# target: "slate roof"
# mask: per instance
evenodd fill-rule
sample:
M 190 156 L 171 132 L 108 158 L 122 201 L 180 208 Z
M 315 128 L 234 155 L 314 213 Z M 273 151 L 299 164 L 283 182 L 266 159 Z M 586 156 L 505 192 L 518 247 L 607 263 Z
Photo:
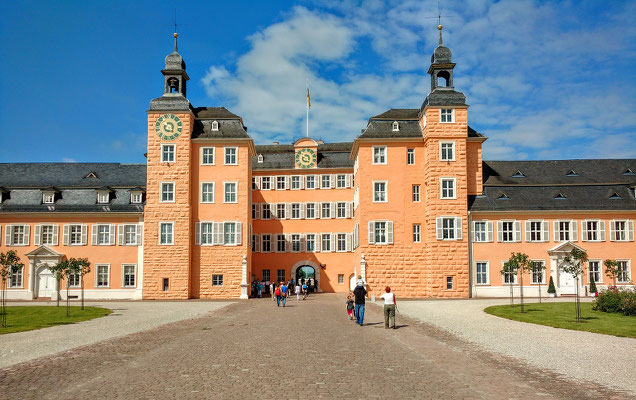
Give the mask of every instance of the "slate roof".
M 228 110 L 224 107 L 198 107 L 193 110 L 194 112 L 195 118 L 201 119 L 205 118 L 214 119 L 241 119 L 238 115 L 234 114 Z
M 195 119 L 192 137 L 197 138 L 251 138 L 247 133 L 247 129 L 244 125 L 241 117 L 231 112 L 224 107 L 200 107 L 193 109 Z M 218 130 L 212 131 L 212 122 L 218 121 Z
M 295 157 L 294 148 L 292 144 L 279 145 L 259 145 L 255 146 L 257 155 L 253 160 L 252 165 L 254 170 L 287 169 L 294 169 L 295 163 Z M 342 143 L 327 143 L 318 145 L 317 163 L 318 169 L 323 168 L 353 168 L 353 161 L 349 157 L 352 146 L 352 142 L 344 142 Z M 263 155 L 263 162 L 258 164 L 258 154 Z

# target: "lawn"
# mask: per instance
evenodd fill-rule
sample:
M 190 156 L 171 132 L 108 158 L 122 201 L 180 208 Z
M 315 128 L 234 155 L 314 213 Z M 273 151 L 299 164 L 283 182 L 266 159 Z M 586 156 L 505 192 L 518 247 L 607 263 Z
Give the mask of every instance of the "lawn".
M 105 316 L 113 312 L 109 309 L 94 307 L 86 307 L 83 312 L 79 306 L 71 306 L 71 317 L 66 317 L 66 306 L 7 306 L 7 327 L 0 329 L 0 334 L 4 334 L 44 328 L 59 325 L 75 323 Z
M 579 330 L 616 336 L 636 338 L 636 317 L 592 310 L 593 303 L 581 303 L 582 322 L 578 323 L 575 320 L 575 302 L 560 303 L 537 303 L 525 304 L 525 313 L 521 313 L 519 304 L 512 307 L 508 305 L 492 306 L 485 309 L 486 313 L 497 316 L 518 321 L 550 326 L 564 329 Z

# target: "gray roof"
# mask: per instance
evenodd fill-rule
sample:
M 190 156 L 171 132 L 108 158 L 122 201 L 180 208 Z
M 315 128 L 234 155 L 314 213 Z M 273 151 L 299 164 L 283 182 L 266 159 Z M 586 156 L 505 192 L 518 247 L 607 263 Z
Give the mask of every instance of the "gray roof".
M 0 186 L 10 189 L 16 187 L 24 187 L 43 188 L 52 186 L 59 187 L 84 187 L 97 188 L 105 186 L 118 187 L 132 187 L 136 186 L 145 187 L 146 183 L 146 164 L 94 163 L 0 163 Z M 98 178 L 86 178 L 90 173 L 94 174 Z
M 427 106 L 462 106 L 466 105 L 465 101 L 466 97 L 463 93 L 444 87 L 438 87 L 431 91 L 422 104 L 421 109 L 423 109 Z
M 194 109 L 195 119 L 192 137 L 195 138 L 251 138 L 247 133 L 247 129 L 244 125 L 241 117 L 234 114 L 224 107 L 200 107 Z M 212 123 L 216 120 L 220 127 L 215 131 L 212 130 Z
M 420 109 L 389 109 L 383 113 L 370 118 L 367 127 L 358 137 L 363 138 L 422 138 L 423 134 L 419 122 Z M 468 137 L 484 137 L 484 136 L 468 126 Z M 393 131 L 393 121 L 399 122 L 399 131 Z
M 42 204 L 42 192 L 38 189 L 15 189 L 11 190 L 10 197 L 0 204 L 0 212 L 114 212 L 126 212 L 139 213 L 143 212 L 143 204 L 130 204 L 130 189 L 117 189 L 111 195 L 109 204 L 96 204 L 96 191 L 93 189 L 77 188 L 78 189 L 65 189 L 57 196 L 54 204 Z
M 450 49 L 440 44 L 434 51 L 433 55 L 431 57 L 431 64 L 443 64 L 452 63 L 452 53 Z
M 257 156 L 253 158 L 252 166 L 254 170 L 283 169 L 294 169 L 295 165 L 295 154 L 293 145 L 289 144 L 280 145 L 255 145 Z M 317 162 L 317 168 L 353 168 L 353 162 L 349 157 L 352 146 L 352 142 L 345 142 L 341 143 L 318 144 Z M 263 162 L 258 164 L 258 154 L 263 155 Z
M 224 107 L 198 107 L 193 110 L 196 118 L 201 119 L 236 119 L 240 119 L 240 117 L 234 114 L 228 110 Z

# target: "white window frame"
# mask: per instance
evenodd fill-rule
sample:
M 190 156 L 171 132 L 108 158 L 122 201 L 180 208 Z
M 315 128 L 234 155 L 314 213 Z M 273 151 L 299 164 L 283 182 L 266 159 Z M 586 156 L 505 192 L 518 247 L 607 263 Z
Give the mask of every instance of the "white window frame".
M 415 149 L 413 148 L 407 148 L 407 165 L 415 165 Z
M 95 288 L 110 288 L 111 278 L 111 268 L 110 264 L 100 263 L 95 265 Z M 107 285 L 99 285 L 99 279 L 100 275 L 101 275 L 99 271 L 100 267 L 106 267 L 107 269 L 107 281 L 108 279 Z
M 223 203 L 230 204 L 234 204 L 238 203 L 238 181 L 224 181 L 223 184 Z M 227 199 L 228 192 L 227 189 L 227 185 L 231 185 L 233 184 L 234 186 L 234 200 L 232 201 Z
M 200 192 L 201 194 L 200 199 L 200 203 L 207 204 L 211 204 L 215 203 L 215 182 L 211 181 L 202 181 L 200 187 Z M 211 185 L 212 188 L 211 193 L 211 201 L 210 199 L 206 200 L 205 199 L 204 185 Z
M 332 248 L 333 240 L 333 234 L 329 233 L 321 233 L 320 236 L 320 246 L 321 252 L 332 252 L 335 250 Z M 327 244 L 327 246 L 324 245 Z
M 121 282 L 122 288 L 136 288 L 138 279 L 137 278 L 137 264 L 127 263 L 126 264 L 122 264 L 121 270 L 122 274 L 122 278 Z M 126 267 L 132 267 L 133 269 L 133 273 L 134 285 L 132 285 L 126 284 Z
M 340 189 L 347 188 L 347 174 L 337 174 L 336 177 L 336 188 Z
M 198 224 L 198 244 L 202 246 L 211 246 L 215 245 L 214 232 L 214 221 L 200 221 Z M 205 227 L 205 232 L 203 231 Z
M 316 203 L 313 202 L 309 202 L 305 204 L 305 219 L 316 219 Z M 311 209 L 312 216 L 309 216 L 309 209 Z
M 308 252 L 311 253 L 316 252 L 316 238 L 317 234 L 312 233 L 308 233 L 304 235 L 304 244 L 305 242 L 304 252 Z M 313 244 L 312 245 L 310 250 L 310 248 L 309 243 Z
M 456 161 L 456 141 L 440 141 L 439 144 L 439 148 L 440 154 L 439 152 L 440 161 Z M 451 144 L 452 158 L 444 158 L 444 155 L 443 150 L 444 146 L 442 145 L 448 145 Z
M 158 245 L 163 246 L 170 245 L 174 245 L 174 238 L 175 234 L 174 227 L 175 224 L 174 221 L 159 221 L 158 224 Z M 162 233 L 161 229 L 163 224 L 171 226 L 170 237 L 170 241 L 168 241 L 164 243 L 162 243 Z
M 475 280 L 475 285 L 480 286 L 489 286 L 490 284 L 490 276 L 489 265 L 489 261 L 478 260 L 474 262 Z M 478 264 L 485 264 L 485 282 L 478 283 L 478 277 L 480 273 L 478 269 Z
M 399 131 L 399 123 L 396 121 L 394 121 L 392 125 L 392 131 L 396 132 Z
M 440 216 L 436 218 L 436 239 L 444 241 L 454 241 L 463 240 L 463 220 L 461 217 L 451 216 L 445 215 L 447 216 Z M 453 220 L 453 227 L 445 227 L 443 223 L 447 220 Z M 446 232 L 452 232 L 453 237 L 444 237 Z
M 336 202 L 336 211 L 335 209 L 337 219 L 343 219 L 347 218 L 347 211 L 348 203 L 346 202 Z M 342 215 L 341 213 L 342 210 Z
M 236 246 L 240 245 L 241 241 L 242 232 L 239 231 L 242 229 L 242 224 L 234 221 L 229 221 L 227 222 L 223 222 L 223 245 L 228 246 Z M 229 234 L 225 231 L 229 226 L 233 226 L 234 231 L 229 233 L 230 236 L 226 236 Z M 227 240 L 228 237 L 234 240 Z M 220 243 L 214 243 L 217 244 L 222 244 Z
M 59 226 L 56 224 L 45 223 L 41 224 L 35 226 L 34 244 L 38 245 L 57 246 L 59 239 Z M 49 234 L 43 231 L 46 228 L 51 228 L 51 242 L 45 242 L 44 237 Z
M 119 246 L 137 246 L 141 245 L 141 225 L 132 223 L 126 223 L 118 225 L 119 233 L 118 231 L 119 241 Z M 126 227 L 134 227 L 134 241 L 129 242 L 128 237 L 129 233 L 126 232 Z
M 260 249 L 261 252 L 267 253 L 272 252 L 272 234 L 265 233 L 260 235 L 261 244 Z M 264 245 L 267 241 L 268 247 L 266 250 Z
M 304 181 L 303 176 L 301 175 L 292 175 L 290 178 L 290 190 L 299 190 L 303 188 L 302 182 Z
M 316 177 L 320 175 L 306 175 L 305 178 L 305 189 L 310 190 L 314 190 L 317 188 L 316 183 Z M 311 186 L 309 183 L 311 180 Z
M 472 220 L 473 226 L 472 225 L 473 237 L 472 239 L 474 243 L 486 243 L 494 241 L 493 228 L 493 221 L 487 220 Z M 483 233 L 484 235 L 484 240 L 481 240 L 480 236 L 477 236 L 483 232 L 477 230 L 477 224 L 484 224 L 485 229 Z
M 215 155 L 216 149 L 214 146 L 204 146 L 202 147 L 201 148 L 200 156 L 201 158 L 200 165 L 215 165 L 215 161 L 216 159 Z M 211 162 L 206 162 L 205 157 L 206 150 L 210 151 L 212 159 Z
M 23 265 L 22 267 L 18 269 L 19 270 L 15 272 L 11 272 L 9 276 L 7 276 L 7 287 L 10 288 L 14 288 L 18 289 L 24 287 L 24 272 L 25 266 Z M 11 281 L 16 280 L 15 284 Z M 17 282 L 18 280 L 19 278 L 19 282 Z
M 302 217 L 302 203 L 290 203 L 290 207 L 289 208 L 290 212 L 289 219 L 301 219 Z M 296 208 L 297 212 L 297 216 L 294 216 L 295 212 L 294 212 Z
M 578 224 L 573 220 L 555 220 L 553 224 L 554 236 L 554 242 L 562 242 L 567 241 L 574 242 L 578 241 Z M 561 228 L 561 223 L 568 223 L 568 239 L 561 239 L 561 235 L 563 231 Z
M 302 251 L 302 235 L 297 233 L 292 233 L 294 234 L 290 234 L 290 251 L 293 253 L 297 253 Z
M 418 183 L 417 185 L 412 185 L 412 201 L 415 202 L 419 202 L 421 201 L 421 197 L 420 192 L 421 187 Z
M 606 240 L 605 221 L 598 219 L 586 219 L 581 221 L 581 240 L 588 242 L 605 242 Z M 592 231 L 588 228 L 588 223 L 596 223 L 596 229 Z M 589 236 L 593 234 L 597 237 L 594 239 L 589 239 Z
M 347 252 L 347 244 L 348 238 L 346 233 L 337 233 L 333 234 L 335 237 L 335 249 L 333 249 L 337 252 Z M 342 249 L 340 245 L 340 244 L 342 243 L 343 244 Z
M 516 270 L 514 274 L 509 272 L 501 274 L 502 276 L 502 285 L 505 285 L 510 286 L 511 284 L 510 282 L 506 282 L 506 277 L 512 277 L 512 285 L 518 285 L 518 271 L 517 272 Z M 501 268 L 503 271 L 504 265 L 507 261 L 508 260 L 506 260 L 501 260 Z
M 546 260 L 542 259 L 532 259 L 531 258 L 530 263 L 542 263 L 544 268 L 540 270 L 542 281 L 540 282 L 535 282 L 535 273 L 531 271 L 530 272 L 531 277 L 530 278 L 530 284 L 533 285 L 545 285 L 546 283 L 546 274 L 547 270 L 546 265 Z
M 87 225 L 74 223 L 75 224 L 67 224 L 68 228 L 68 240 L 67 245 L 72 246 L 81 246 L 86 245 L 85 237 L 87 237 Z M 72 238 L 79 234 L 79 243 L 73 243 Z M 79 228 L 79 232 L 72 232 L 73 228 Z
M 275 190 L 286 190 L 287 188 L 287 181 L 288 177 L 284 175 L 279 175 L 277 176 L 276 177 L 276 185 Z
M 598 274 L 599 279 L 594 281 L 597 284 L 603 284 L 603 264 L 601 259 L 589 259 L 588 262 L 588 280 L 591 281 L 591 273 Z M 591 263 L 596 263 L 597 267 L 598 267 L 598 271 L 592 271 L 591 268 Z
M 99 223 L 93 225 L 92 230 L 93 228 L 93 241 L 92 245 L 97 246 L 105 246 L 114 245 L 115 231 L 114 233 L 115 224 Z M 101 240 L 104 235 L 106 235 L 106 241 L 104 242 Z M 102 232 L 102 228 L 107 228 L 106 232 Z
M 211 130 L 214 131 L 218 131 L 219 129 L 219 125 L 218 121 L 214 120 L 211 124 Z
M 617 259 L 616 262 L 619 263 L 625 263 L 626 271 L 625 269 L 626 279 L 623 279 L 619 280 L 619 276 L 621 275 L 621 271 L 619 269 L 619 273 L 616 277 L 616 283 L 619 284 L 630 284 L 631 282 L 631 263 L 629 259 Z
M 331 183 L 332 183 L 331 175 L 327 174 L 318 175 L 320 176 L 320 189 L 331 189 L 332 187 Z
M 387 165 L 388 157 L 387 152 L 388 154 L 387 146 L 372 146 L 372 165 Z M 376 150 L 383 150 L 377 156 L 381 159 L 380 160 L 376 162 Z
M 531 243 L 549 242 L 549 222 L 544 220 L 535 219 L 531 219 L 524 222 L 525 227 L 524 231 L 525 235 L 525 241 Z M 532 237 L 533 233 L 537 233 L 532 230 L 533 224 L 539 224 L 539 239 L 533 239 Z
M 176 144 L 174 143 L 163 143 L 159 146 L 161 146 L 161 154 L 160 158 L 162 163 L 175 163 L 176 161 Z M 165 151 L 166 148 L 169 148 L 172 147 L 172 160 L 169 160 L 164 157 L 167 153 Z
M 413 243 L 421 243 L 421 225 L 420 223 L 416 223 L 412 225 L 413 235 Z
M 373 180 L 372 183 L 372 202 L 375 203 L 387 203 L 388 201 L 388 180 Z M 384 184 L 384 200 L 376 200 L 376 194 L 382 192 L 376 192 L 376 184 Z
M 224 164 L 222 165 L 238 165 L 238 147 L 236 146 L 226 146 L 228 147 L 224 147 Z M 233 150 L 231 149 L 235 150 L 233 155 L 234 159 L 233 162 L 228 162 L 228 156 L 233 156 L 230 154 L 228 154 L 228 150 Z
M 440 108 L 439 116 L 439 123 L 454 123 L 455 121 L 455 109 L 453 108 Z M 446 120 L 449 118 L 443 118 L 449 116 L 449 113 L 443 111 L 450 111 L 450 120 Z
M 271 176 L 261 176 L 261 183 L 260 190 L 271 190 Z
M 130 200 L 131 204 L 141 204 L 143 201 L 143 193 L 138 191 L 136 191 L 130 193 L 131 197 Z
M 440 199 L 456 199 L 457 197 L 456 182 L 456 178 L 452 177 L 441 177 L 440 180 Z M 444 183 L 446 182 L 452 182 L 452 186 L 453 187 L 444 189 Z M 445 189 L 447 191 L 451 191 L 452 196 L 444 195 L 444 194 Z
M 212 277 L 212 286 L 215 287 L 222 287 L 224 283 L 224 275 L 222 274 L 213 274 Z
M 53 192 L 47 192 L 42 194 L 42 203 L 45 204 L 54 204 L 55 202 L 55 193 Z
M 614 219 L 610 221 L 610 241 L 619 242 L 625 242 L 634 241 L 634 224 L 633 220 L 625 219 Z M 624 223 L 624 230 L 618 230 L 616 224 L 620 222 Z M 620 232 L 621 234 L 621 239 L 618 238 Z
M 97 191 L 97 203 L 100 204 L 108 204 L 110 201 L 110 192 L 106 190 L 101 190 Z
M 332 211 L 331 202 L 321 202 L 320 205 L 320 219 L 328 219 L 332 218 Z M 328 215 L 324 212 L 328 209 Z
M 271 220 L 273 215 L 272 214 L 272 204 L 276 204 L 274 203 L 261 203 L 260 212 L 260 219 L 265 220 Z
M 160 203 L 175 203 L 176 193 L 176 182 L 174 181 L 161 181 L 159 185 L 159 193 L 160 191 L 159 197 Z M 164 200 L 164 185 L 172 185 L 172 199 L 170 200 Z M 168 190 L 166 193 L 170 193 Z
M 515 220 L 505 219 L 507 220 L 502 220 L 498 221 L 497 226 L 497 243 L 516 243 L 521 242 L 521 221 Z M 512 223 L 511 240 L 504 240 L 504 233 L 508 233 L 503 231 L 504 223 Z

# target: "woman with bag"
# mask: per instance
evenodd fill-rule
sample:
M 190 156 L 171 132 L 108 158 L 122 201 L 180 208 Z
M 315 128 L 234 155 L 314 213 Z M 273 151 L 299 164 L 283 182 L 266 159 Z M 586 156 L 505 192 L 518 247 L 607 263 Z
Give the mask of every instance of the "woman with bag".
M 390 328 L 394 329 L 396 328 L 395 321 L 396 303 L 396 299 L 394 293 L 391 293 L 391 289 L 388 285 L 385 289 L 385 293 L 380 297 L 384 299 L 384 308 L 385 330 Z M 392 325 L 391 327 L 389 323 L 391 319 Z

